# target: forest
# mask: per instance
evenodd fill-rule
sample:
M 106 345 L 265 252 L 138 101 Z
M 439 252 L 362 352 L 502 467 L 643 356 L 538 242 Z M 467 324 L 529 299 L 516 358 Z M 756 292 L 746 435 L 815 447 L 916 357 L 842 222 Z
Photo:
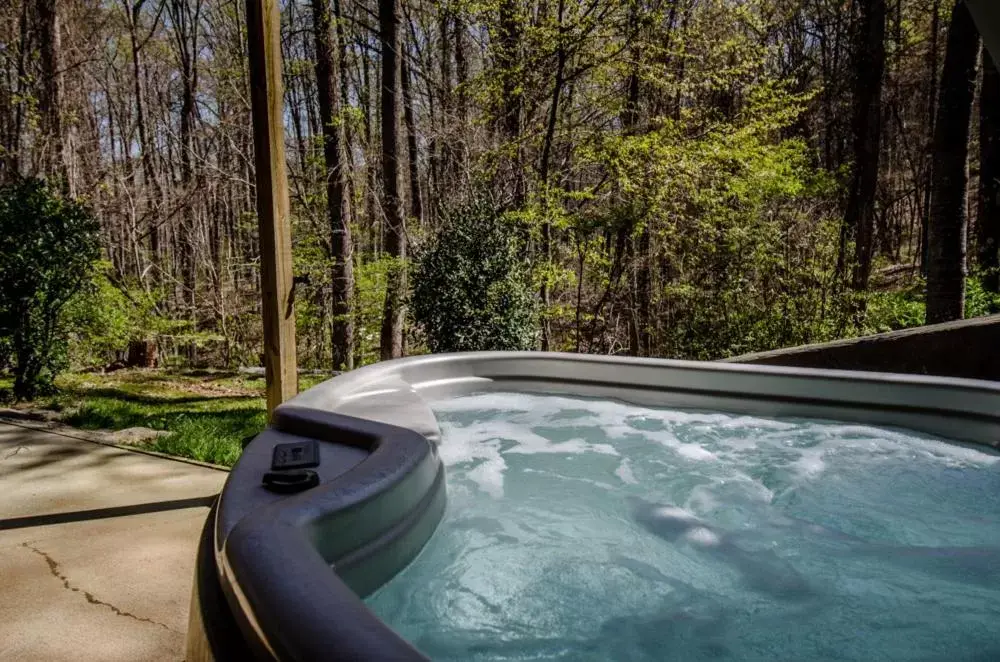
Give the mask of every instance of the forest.
M 337 371 L 405 354 L 468 349 L 526 349 L 708 359 L 981 315 L 1000 310 L 1000 76 L 961 0 L 281 0 L 285 140 L 291 209 L 299 365 Z M 0 191 L 0 259 L 12 264 L 35 244 L 16 211 L 36 202 L 94 235 L 95 249 L 71 246 L 47 257 L 77 277 L 43 332 L 64 329 L 68 342 L 59 360 L 77 367 L 105 366 L 139 343 L 155 346 L 163 364 L 224 367 L 261 365 L 261 296 L 246 14 L 244 0 L 8 0 L 0 5 Z M 0 337 L 16 335 L 10 307 L 0 318 Z M 18 353 L 10 338 L 0 341 L 0 355 Z

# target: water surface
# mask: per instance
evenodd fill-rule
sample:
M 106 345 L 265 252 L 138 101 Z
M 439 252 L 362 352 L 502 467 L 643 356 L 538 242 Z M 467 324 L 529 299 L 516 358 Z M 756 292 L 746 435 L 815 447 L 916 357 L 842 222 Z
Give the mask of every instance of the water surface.
M 909 432 L 852 424 L 646 408 L 614 402 L 526 394 L 490 393 L 433 403 L 444 436 L 439 450 L 447 466 L 448 508 L 441 526 L 418 559 L 367 601 L 377 614 L 434 660 L 532 660 L 1000 660 L 1000 455 Z

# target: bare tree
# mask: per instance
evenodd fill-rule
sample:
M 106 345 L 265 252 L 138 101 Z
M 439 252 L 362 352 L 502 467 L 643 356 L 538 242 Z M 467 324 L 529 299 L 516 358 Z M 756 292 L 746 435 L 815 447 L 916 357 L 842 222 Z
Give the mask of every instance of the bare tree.
M 978 229 L 978 263 L 984 273 L 983 285 L 986 290 L 995 293 L 1000 293 L 1000 77 L 994 60 L 988 51 L 984 50 L 981 83 L 980 106 L 980 134 L 979 139 L 980 155 Z
M 501 82 L 501 94 L 498 111 L 499 117 L 499 124 L 505 139 L 509 142 L 512 155 L 510 166 L 513 183 L 513 199 L 512 206 L 517 209 L 523 206 L 526 193 L 526 185 L 523 169 L 523 158 L 521 140 L 521 127 L 524 103 L 523 92 L 518 83 L 521 72 L 521 46 L 523 26 L 521 8 L 516 0 L 500 0 L 497 30 L 498 40 L 495 57 Z
M 40 154 L 40 172 L 60 177 L 63 186 L 69 187 L 68 174 L 63 131 L 63 106 L 64 86 L 61 13 L 61 0 L 36 0 L 35 8 L 38 25 L 39 45 L 42 83 L 39 105 L 42 110 L 42 139 L 44 146 Z
M 968 151 L 970 125 L 981 39 L 964 0 L 958 0 L 953 10 L 948 35 L 941 84 L 933 154 L 932 196 L 928 240 L 929 258 L 927 280 L 926 320 L 928 324 L 964 318 L 967 223 Z
M 424 219 L 423 204 L 420 182 L 420 174 L 416 124 L 414 110 L 410 67 L 407 63 L 407 59 L 404 55 L 401 59 L 401 87 L 404 108 L 403 112 L 407 143 L 407 163 L 408 163 L 410 215 L 418 224 L 423 224 Z
M 403 353 L 404 296 L 406 285 L 405 259 L 406 255 L 406 231 L 400 191 L 399 101 L 400 69 L 399 0 L 379 0 L 379 22 L 382 65 L 381 72 L 381 129 L 383 189 L 383 209 L 385 220 L 383 235 L 385 254 L 395 259 L 389 270 L 380 338 L 381 356 L 383 360 L 400 357 Z
M 847 238 L 855 238 L 855 265 L 852 280 L 855 289 L 862 290 L 866 288 L 870 277 L 874 236 L 875 213 L 882 130 L 881 101 L 885 64 L 885 40 L 886 6 L 885 0 L 864 0 L 858 4 L 859 14 L 854 65 L 854 115 L 853 123 L 854 167 L 843 228 L 840 262 L 843 274 L 845 268 Z
M 340 115 L 340 59 L 338 49 L 334 47 L 331 16 L 328 0 L 311 0 L 315 38 L 317 92 L 323 139 L 323 152 L 325 171 L 327 212 L 331 235 L 330 254 L 332 265 L 332 294 L 331 311 L 332 364 L 335 370 L 353 368 L 353 353 L 354 331 L 351 300 L 353 293 L 353 268 L 350 208 L 347 192 L 347 168 L 344 157 L 343 119 Z
M 156 28 L 159 17 L 164 5 L 164 0 L 160 0 L 152 26 L 148 35 L 140 35 L 140 20 L 146 0 L 122 0 L 128 22 L 129 37 L 135 110 L 144 185 L 149 188 L 145 197 L 145 211 L 149 220 L 147 229 L 150 257 L 154 265 L 153 278 L 158 281 L 162 278 L 159 272 L 161 247 L 160 242 L 161 231 L 155 213 L 162 195 L 153 160 L 154 156 L 146 114 L 146 104 L 142 81 L 141 52 L 146 42 Z
M 180 182 L 185 195 L 192 195 L 196 185 L 195 162 L 195 130 L 196 114 L 195 97 L 198 86 L 198 59 L 201 0 L 170 0 L 170 13 L 180 66 L 181 96 L 179 138 Z M 196 208 L 194 204 L 184 204 L 182 211 L 182 221 L 178 241 L 181 264 L 184 307 L 193 331 L 197 331 L 198 319 L 197 277 L 198 269 L 198 243 L 196 223 Z M 188 345 L 189 358 L 192 362 L 196 360 L 197 344 L 191 341 Z

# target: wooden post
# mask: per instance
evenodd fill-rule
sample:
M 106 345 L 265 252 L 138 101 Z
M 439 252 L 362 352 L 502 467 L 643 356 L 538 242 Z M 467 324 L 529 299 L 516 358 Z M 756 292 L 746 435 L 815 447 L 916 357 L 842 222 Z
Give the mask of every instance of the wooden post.
M 256 173 L 256 199 L 260 238 L 264 355 L 267 407 L 269 416 L 278 405 L 297 394 L 297 380 L 291 239 L 283 127 L 283 95 L 281 75 L 280 20 L 277 0 L 247 0 L 248 44 L 250 67 L 250 86 Z

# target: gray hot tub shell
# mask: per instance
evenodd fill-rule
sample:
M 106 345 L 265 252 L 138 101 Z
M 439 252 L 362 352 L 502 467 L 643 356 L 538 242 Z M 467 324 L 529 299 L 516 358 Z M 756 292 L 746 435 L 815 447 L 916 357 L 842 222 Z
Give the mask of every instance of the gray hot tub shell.
M 1000 442 L 1000 387 L 994 382 L 809 369 L 526 352 L 429 355 L 376 364 L 337 377 L 306 391 L 277 409 L 273 425 L 248 446 L 224 487 L 203 541 L 189 633 L 188 660 L 234 657 L 232 646 L 246 645 L 245 653 L 266 659 L 422 659 L 418 653 L 369 612 L 360 599 L 386 582 L 418 554 L 441 518 L 445 500 L 443 469 L 435 447 L 441 433 L 427 400 L 476 392 L 523 391 L 617 399 L 641 405 L 708 409 L 768 416 L 802 416 L 903 427 L 960 441 L 997 447 Z M 276 444 L 319 439 L 319 486 L 293 495 L 271 493 L 260 485 Z

